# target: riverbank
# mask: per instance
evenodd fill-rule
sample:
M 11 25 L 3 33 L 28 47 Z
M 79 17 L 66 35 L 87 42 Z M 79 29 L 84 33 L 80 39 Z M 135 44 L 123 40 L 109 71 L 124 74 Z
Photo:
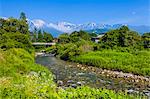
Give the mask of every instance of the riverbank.
M 81 63 L 77 65 L 77 67 L 83 70 L 87 71 L 91 71 L 102 76 L 114 79 L 118 79 L 118 82 L 130 83 L 135 87 L 130 89 L 132 89 L 139 90 L 143 91 L 146 95 L 150 96 L 150 75 L 149 77 L 150 69 L 150 53 L 147 51 L 140 51 L 132 53 L 126 52 L 120 52 L 109 50 L 102 50 L 104 51 L 91 52 L 71 58 L 72 62 Z M 133 91 L 135 90 L 131 90 Z
M 86 97 L 93 98 L 112 98 L 117 99 L 115 98 L 120 97 L 121 99 L 125 98 L 132 99 L 136 96 L 130 95 L 128 95 L 121 92 L 116 93 L 116 92 L 110 90 L 104 89 L 98 89 L 87 87 L 82 86 L 77 88 L 78 89 L 68 88 L 65 90 L 61 88 L 58 89 L 56 85 L 53 81 L 53 77 L 54 77 L 50 71 L 45 67 L 37 64 L 35 64 L 34 58 L 35 57 L 23 49 L 18 49 L 14 48 L 6 51 L 0 50 L 0 98 L 2 99 L 17 98 L 15 99 L 22 98 L 39 98 L 43 99 L 47 98 L 54 99 L 64 99 L 69 98 L 71 99 L 76 97 L 77 98 L 88 98 Z M 140 98 L 138 95 L 136 98 Z
M 70 60 L 74 61 L 75 62 L 88 65 L 93 66 L 104 69 L 117 71 L 121 71 L 126 73 L 130 73 L 138 75 L 150 77 L 150 51 L 143 50 L 143 51 L 126 52 L 124 52 L 113 50 L 104 50 L 100 51 L 94 51 L 83 54 L 80 55 L 75 57 L 73 56 Z
M 72 56 L 68 61 L 71 61 L 79 64 L 75 66 L 85 71 L 94 72 L 92 73 L 98 74 L 104 77 L 113 79 L 117 80 L 118 83 L 124 83 L 124 85 L 128 84 L 132 86 L 127 92 L 131 92 L 130 91 L 137 93 L 137 91 L 138 91 L 142 92 L 148 96 L 150 96 L 150 59 L 150 55 L 149 51 L 145 50 L 140 50 L 132 52 L 133 51 L 128 52 L 128 51 L 123 52 L 119 50 L 105 50 L 107 49 L 100 51 L 93 51 L 76 56 Z
M 91 66 L 84 65 L 80 64 L 77 65 L 78 68 L 83 70 L 86 71 L 92 71 L 92 72 L 100 75 L 106 77 L 113 79 L 117 79 L 125 83 L 133 83 L 138 89 L 138 87 L 144 90 L 148 88 L 150 91 L 150 78 L 149 76 L 147 77 L 136 75 L 130 73 L 126 73 L 115 71 L 108 70 L 95 67 Z
M 89 70 L 95 72 L 99 74 L 102 74 L 109 77 L 109 76 L 112 77 L 117 78 L 132 79 L 131 83 L 132 81 L 133 83 L 133 80 L 136 82 L 138 83 L 140 79 L 142 81 L 140 82 L 145 82 L 143 81 L 148 82 L 150 82 L 150 76 L 143 76 L 137 75 L 130 73 L 125 73 L 121 71 L 114 71 L 100 68 L 87 65 L 81 64 L 78 63 L 77 67 L 79 67 L 81 69 L 85 70 Z M 139 80 L 135 81 L 137 79 L 139 79 Z
M 149 85 L 148 82 L 144 82 L 140 80 L 138 84 L 138 82 L 131 82 L 135 79 L 134 78 L 130 79 L 124 79 L 124 77 L 119 77 L 121 75 L 118 75 L 118 77 L 112 77 L 111 75 L 113 74 L 108 74 L 107 72 L 111 73 L 115 71 L 111 71 L 103 70 L 99 68 L 91 66 L 83 65 L 71 62 L 64 61 L 59 59 L 59 58 L 54 57 L 50 57 L 40 56 L 36 58 L 36 62 L 45 66 L 50 69 L 50 70 L 55 76 L 55 77 L 54 81 L 57 83 L 58 87 L 65 89 L 65 90 L 71 87 L 76 88 L 80 87 L 81 86 L 87 86 L 98 89 L 98 88 L 102 89 L 101 88 L 112 90 L 113 90 L 116 92 L 121 92 L 133 94 L 139 96 L 140 96 L 144 95 L 149 96 L 150 92 L 148 85 Z M 129 75 L 128 73 L 126 76 Z
M 55 98 L 59 98 L 57 93 L 56 92 L 55 87 L 56 89 L 56 85 L 53 81 L 53 76 L 51 72 L 46 68 L 40 65 L 36 64 L 34 60 L 34 56 L 30 54 L 30 53 L 23 49 L 22 49 L 12 48 L 14 49 L 5 50 L 7 51 L 0 50 L 0 97 L 1 99 L 5 99 L 16 98 L 14 99 L 23 98 L 21 99 L 28 98 L 45 98 L 47 97 L 57 99 Z

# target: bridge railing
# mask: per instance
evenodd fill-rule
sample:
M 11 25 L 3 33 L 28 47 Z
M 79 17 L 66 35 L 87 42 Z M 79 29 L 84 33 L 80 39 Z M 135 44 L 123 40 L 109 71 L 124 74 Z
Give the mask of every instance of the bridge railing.
M 49 46 L 57 44 L 55 43 L 45 43 L 35 42 L 31 44 L 36 46 L 37 45 L 44 45 Z

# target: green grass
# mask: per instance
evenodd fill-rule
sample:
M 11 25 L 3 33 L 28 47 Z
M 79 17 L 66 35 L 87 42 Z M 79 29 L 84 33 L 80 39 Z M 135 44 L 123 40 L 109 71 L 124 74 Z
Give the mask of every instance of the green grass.
M 59 90 L 58 94 L 59 94 L 62 99 L 145 99 L 147 98 L 143 96 L 143 97 L 132 95 L 123 94 L 122 92 L 115 93 L 114 91 L 105 89 L 98 89 L 87 87 L 78 87 L 77 89 L 69 88 L 66 90 L 62 90 L 64 89 Z
M 113 50 L 102 50 L 104 51 L 91 52 L 75 57 L 74 57 L 70 60 L 77 62 L 88 65 L 91 65 L 105 69 L 116 70 L 126 72 L 128 72 L 141 75 L 145 75 L 150 76 L 150 51 L 138 51 L 133 53 L 125 52 L 120 52 Z
M 31 98 L 51 98 L 55 98 L 59 97 L 55 90 L 56 86 L 54 82 L 53 81 L 53 76 L 49 70 L 42 66 L 38 65 L 34 63 L 34 57 L 26 51 L 22 49 L 9 49 L 11 50 L 3 51 L 1 49 L 0 54 L 0 99 L 17 99 L 22 98 L 20 99 Z
M 4 51 L 0 50 L 0 99 L 79 99 L 77 98 L 84 99 L 111 99 L 135 99 L 139 99 L 140 97 L 124 94 L 121 92 L 116 93 L 116 92 L 110 90 L 104 89 L 98 89 L 87 87 L 78 87 L 77 89 L 71 88 L 65 89 L 67 90 L 62 89 L 58 89 L 53 81 L 53 76 L 51 72 L 49 72 L 49 70 L 43 66 L 35 64 L 34 61 L 33 55 L 30 54 L 26 51 L 22 49 L 9 49 L 11 50 Z

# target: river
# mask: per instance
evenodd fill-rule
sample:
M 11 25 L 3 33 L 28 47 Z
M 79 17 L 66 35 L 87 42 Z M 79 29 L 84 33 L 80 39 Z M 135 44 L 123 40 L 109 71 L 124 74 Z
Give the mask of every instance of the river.
M 71 86 L 74 87 L 78 86 L 85 85 L 92 87 L 101 88 L 105 88 L 115 90 L 116 92 L 122 90 L 120 91 L 125 91 L 129 93 L 138 94 L 144 94 L 148 96 L 150 95 L 150 88 L 148 87 L 143 87 L 136 85 L 133 83 L 128 83 L 123 81 L 123 80 L 115 78 L 117 79 L 115 79 L 110 77 L 104 76 L 92 71 L 86 70 L 81 69 L 77 67 L 80 64 L 69 62 L 67 62 L 59 59 L 55 57 L 45 56 L 37 56 L 36 59 L 36 63 L 43 65 L 49 68 L 49 69 L 55 76 L 54 81 L 59 84 L 59 85 L 63 87 L 67 87 Z

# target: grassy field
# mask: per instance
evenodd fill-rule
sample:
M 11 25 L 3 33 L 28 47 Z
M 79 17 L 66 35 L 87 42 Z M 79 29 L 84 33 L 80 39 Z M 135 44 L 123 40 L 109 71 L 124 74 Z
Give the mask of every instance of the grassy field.
M 126 72 L 128 72 L 141 75 L 145 75 L 150 76 L 150 51 L 137 51 L 132 53 L 126 52 L 120 52 L 113 50 L 102 50 L 104 51 L 91 52 L 75 57 L 74 57 L 70 60 L 81 63 L 82 64 L 90 65 L 98 67 L 105 69 L 116 70 Z
M 134 96 L 130 96 L 121 92 L 119 93 L 117 93 L 113 91 L 105 89 L 97 89 L 86 87 L 80 87 L 76 89 L 70 88 L 66 90 L 62 89 L 57 89 L 56 85 L 53 81 L 53 76 L 49 70 L 43 66 L 38 65 L 34 63 L 34 57 L 26 51 L 22 49 L 9 49 L 11 50 L 4 51 L 0 50 L 0 99 L 21 99 L 30 99 L 28 98 L 43 99 L 68 99 L 87 98 L 87 97 L 91 99 L 100 98 L 107 99 L 111 97 L 111 99 L 116 99 L 116 97 L 119 97 L 121 99 L 127 99 L 125 98 L 131 99 L 135 99 Z

